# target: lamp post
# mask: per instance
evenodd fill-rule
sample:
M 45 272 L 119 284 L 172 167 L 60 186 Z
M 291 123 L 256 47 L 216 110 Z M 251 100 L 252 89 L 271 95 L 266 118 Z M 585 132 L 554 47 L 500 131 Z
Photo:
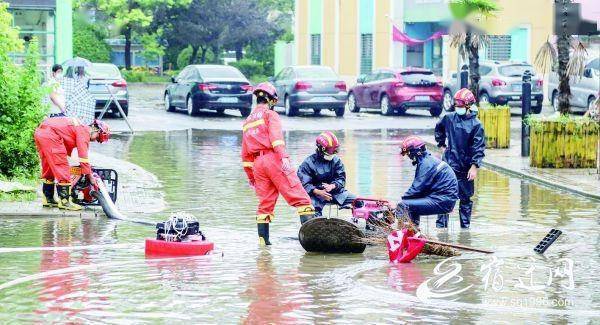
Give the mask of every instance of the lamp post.
M 530 113 L 531 105 L 531 78 L 532 76 L 531 71 L 527 70 L 523 73 L 522 82 L 522 94 L 521 98 L 522 102 L 522 110 L 521 145 L 521 157 L 530 157 L 530 140 L 529 125 L 525 122 Z

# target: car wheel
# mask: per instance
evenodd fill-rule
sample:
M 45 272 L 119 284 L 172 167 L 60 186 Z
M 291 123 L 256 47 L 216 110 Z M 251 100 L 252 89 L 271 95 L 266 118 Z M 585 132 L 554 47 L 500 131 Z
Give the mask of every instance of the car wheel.
M 193 100 L 191 96 L 189 96 L 187 97 L 186 106 L 188 115 L 193 116 L 197 115 L 198 111 L 198 110 L 195 106 L 194 108 Z
M 290 101 L 289 96 L 286 96 L 284 100 L 285 112 L 286 115 L 291 117 L 297 115 L 298 110 L 296 107 L 292 106 Z
M 443 108 L 440 106 L 434 106 L 430 108 L 430 113 L 432 117 L 439 117 L 441 115 Z
M 321 109 L 313 109 L 314 115 L 316 115 L 316 116 L 320 115 L 321 111 Z
M 125 116 L 128 116 L 128 105 L 121 105 L 121 107 Z M 123 117 L 121 113 L 118 111 L 118 107 L 116 110 L 117 111 L 117 115 L 122 118 Z
M 453 109 L 453 97 L 451 92 L 449 91 L 451 90 L 445 90 L 443 96 L 443 109 L 447 112 L 451 112 Z
M 357 113 L 360 111 L 360 107 L 356 104 L 356 98 L 354 94 L 352 93 L 351 92 L 348 96 L 347 102 L 348 108 L 351 112 Z
M 171 112 L 175 111 L 175 107 L 171 105 L 170 95 L 167 92 L 164 97 L 164 106 L 166 111 Z
M 392 114 L 393 110 L 389 102 L 389 100 L 388 96 L 384 94 L 381 98 L 380 101 L 380 106 L 381 114 L 384 115 L 388 116 Z
M 551 98 L 553 98 L 552 99 L 551 103 L 553 108 L 555 112 L 557 112 L 559 111 L 558 98 L 558 92 L 556 91 L 554 91 Z
M 343 117 L 345 113 L 345 106 L 340 106 L 335 109 L 335 113 L 337 117 Z
M 590 111 L 590 112 L 594 110 L 595 103 L 596 99 L 594 96 L 590 96 L 588 100 L 588 111 Z
M 245 108 L 240 108 L 240 112 L 242 116 L 242 117 L 246 117 L 250 115 L 251 111 L 251 108 L 249 107 L 243 107 Z
M 223 115 L 225 111 L 225 109 L 223 108 L 218 108 L 217 110 L 216 108 L 216 113 L 219 115 Z
M 479 100 L 480 105 L 489 105 L 490 103 L 490 98 L 488 94 L 484 92 L 485 93 L 481 93 Z

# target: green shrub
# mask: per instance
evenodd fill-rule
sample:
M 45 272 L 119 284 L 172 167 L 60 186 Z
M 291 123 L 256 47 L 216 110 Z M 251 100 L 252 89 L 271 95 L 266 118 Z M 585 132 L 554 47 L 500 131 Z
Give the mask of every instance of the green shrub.
M 230 63 L 230 65 L 235 67 L 239 69 L 245 76 L 249 78 L 255 76 L 262 76 L 267 75 L 264 68 L 263 64 L 255 60 L 245 58 L 235 62 Z
M 88 23 L 85 19 L 76 14 L 73 16 L 73 48 L 74 56 L 77 56 L 85 58 L 93 62 L 110 62 L 110 58 L 111 48 L 104 40 L 108 35 L 106 30 L 96 25 Z
M 177 57 L 177 68 L 182 69 L 189 64 L 189 61 L 192 55 L 193 50 L 191 46 L 187 47 L 181 51 Z
M 0 158 L 0 174 L 9 177 L 33 175 L 38 169 L 39 162 L 33 138 L 33 133 L 47 112 L 47 106 L 42 104 L 42 99 L 48 90 L 41 86 L 42 76 L 38 69 L 39 53 L 39 47 L 36 37 L 31 41 L 27 49 L 25 63 L 20 67 L 16 66 L 9 58 L 8 53 L 19 50 L 19 43 L 14 40 L 15 35 L 10 33 L 12 16 L 6 12 L 6 4 L 0 4 L 0 45 L 0 73 Z

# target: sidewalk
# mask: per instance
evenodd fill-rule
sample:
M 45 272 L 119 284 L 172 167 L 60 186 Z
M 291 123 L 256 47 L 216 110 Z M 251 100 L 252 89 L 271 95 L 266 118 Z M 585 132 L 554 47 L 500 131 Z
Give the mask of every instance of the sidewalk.
M 594 199 L 600 200 L 600 179 L 595 169 L 565 169 L 537 168 L 529 166 L 529 157 L 521 157 L 521 152 L 520 129 L 511 128 L 511 139 L 510 148 L 506 149 L 486 149 L 486 156 L 483 161 L 483 166 L 491 169 L 521 177 L 555 188 L 568 191 Z M 425 136 L 424 139 L 432 145 L 436 144 L 433 136 Z
M 150 214 L 159 212 L 165 209 L 166 205 L 163 192 L 159 190 L 161 185 L 156 176 L 136 165 L 132 163 L 91 152 L 90 158 L 94 166 L 116 170 L 119 176 L 117 198 L 116 204 L 120 211 L 126 215 L 145 214 Z M 96 206 L 85 207 L 84 210 L 76 212 L 60 210 L 56 208 L 50 209 L 46 208 L 42 208 L 41 197 L 41 190 L 38 190 L 38 200 L 31 202 L 3 202 L 0 206 L 0 218 L 5 217 L 70 217 L 93 218 L 104 214 L 100 206 Z

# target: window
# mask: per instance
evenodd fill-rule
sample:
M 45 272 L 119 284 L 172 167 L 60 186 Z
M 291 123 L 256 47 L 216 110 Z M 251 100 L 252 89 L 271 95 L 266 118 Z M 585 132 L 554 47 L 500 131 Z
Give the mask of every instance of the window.
M 536 74 L 534 72 L 534 68 L 530 65 L 522 65 L 517 64 L 513 65 L 509 65 L 499 67 L 499 72 L 502 76 L 513 77 L 522 77 L 525 71 L 529 70 L 532 74 Z
M 363 82 L 365 83 L 370 82 L 377 80 L 377 77 L 379 73 L 378 71 L 374 71 L 374 72 L 366 74 L 366 75 Z
M 381 72 L 380 72 L 377 78 L 379 80 L 391 79 L 395 79 L 395 75 L 393 72 L 389 71 L 383 71 Z
M 480 76 L 484 76 L 490 73 L 492 69 L 491 67 L 487 66 L 481 65 L 479 69 Z
M 487 47 L 487 57 L 489 60 L 500 61 L 506 61 L 510 60 L 511 56 L 511 35 L 489 35 L 489 43 Z
M 200 75 L 201 79 L 215 79 L 224 78 L 241 79 L 245 79 L 244 75 L 240 71 L 234 67 L 230 66 L 203 66 L 198 68 Z M 191 78 L 194 75 L 190 75 Z
M 310 47 L 311 49 L 310 53 L 311 55 L 311 64 L 316 65 L 320 65 L 321 63 L 321 35 L 319 34 L 312 34 L 311 37 Z
M 322 66 L 317 67 L 302 67 L 296 68 L 297 74 L 299 78 L 312 79 L 336 79 L 338 78 L 334 71 L 330 67 Z
M 360 73 L 363 74 L 369 73 L 372 71 L 373 49 L 373 38 L 372 34 L 361 34 L 360 51 Z
M 52 10 L 22 9 L 13 9 L 9 8 L 9 12 L 14 16 L 13 26 L 19 27 L 19 37 L 25 41 L 25 46 L 34 36 L 38 39 L 41 58 L 41 66 L 49 67 L 54 64 L 55 40 L 55 16 Z M 25 52 L 20 53 L 11 53 L 11 56 L 15 62 L 19 64 L 24 62 Z

